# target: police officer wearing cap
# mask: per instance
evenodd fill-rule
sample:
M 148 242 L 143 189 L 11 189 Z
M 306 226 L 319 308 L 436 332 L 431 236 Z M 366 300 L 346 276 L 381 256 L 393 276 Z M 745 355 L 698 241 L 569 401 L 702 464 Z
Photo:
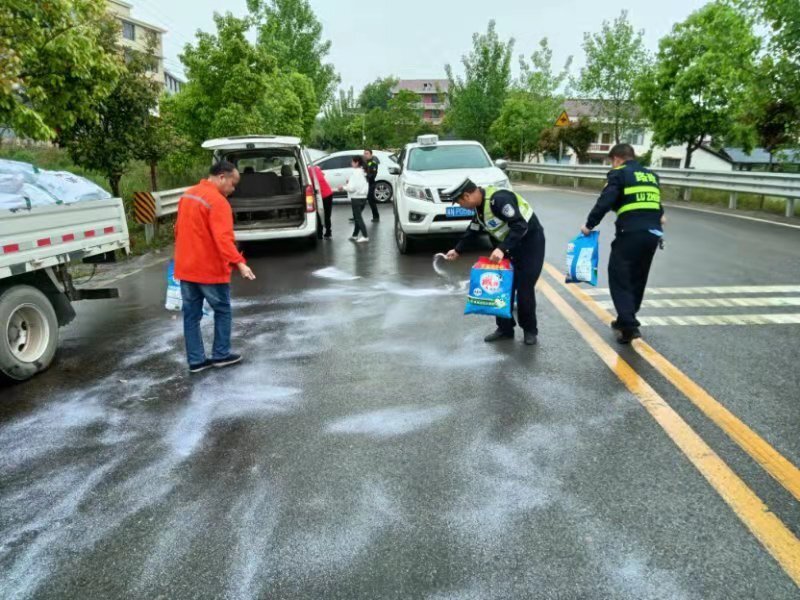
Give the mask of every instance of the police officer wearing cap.
M 609 153 L 613 167 L 607 177 L 607 183 L 581 230 L 586 235 L 600 223 L 606 213 L 613 210 L 617 214 L 616 233 L 609 260 L 608 271 L 610 292 L 618 317 L 612 324 L 620 343 L 626 344 L 641 336 L 636 315 L 640 308 L 654 255 L 663 238 L 664 211 L 661 203 L 660 186 L 658 176 L 637 163 L 633 148 L 628 144 L 617 144 Z
M 379 159 L 375 157 L 371 148 L 364 151 L 363 156 L 368 184 L 368 195 L 367 200 L 372 212 L 372 222 L 380 222 L 380 215 L 377 206 L 377 201 L 375 197 L 376 183 L 380 163 Z
M 524 333 L 524 344 L 536 345 L 538 332 L 536 313 L 535 286 L 542 270 L 545 252 L 545 240 L 543 228 L 529 203 L 521 196 L 511 191 L 490 187 L 482 188 L 477 186 L 468 178 L 443 193 L 463 208 L 475 210 L 475 216 L 464 236 L 455 247 L 446 254 L 448 261 L 457 259 L 469 241 L 477 237 L 484 230 L 498 243 L 490 258 L 494 262 L 498 262 L 509 257 L 514 267 L 514 293 L 516 297 L 518 321 Z M 513 339 L 516 322 L 513 317 L 509 319 L 497 318 L 497 330 L 486 337 L 485 342 L 493 342 L 505 339 Z

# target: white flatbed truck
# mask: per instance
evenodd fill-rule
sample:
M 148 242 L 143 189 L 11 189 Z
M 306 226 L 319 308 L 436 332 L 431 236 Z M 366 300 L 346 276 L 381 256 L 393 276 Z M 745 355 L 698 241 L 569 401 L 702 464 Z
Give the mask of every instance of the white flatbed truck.
M 0 377 L 23 382 L 49 367 L 56 353 L 59 338 L 58 329 L 72 321 L 77 316 L 72 306 L 73 301 L 119 297 L 116 289 L 76 289 L 68 267 L 71 263 L 82 262 L 93 263 L 112 262 L 117 250 L 129 251 L 130 245 L 124 206 L 121 199 L 115 198 L 24 209 L 0 209 Z

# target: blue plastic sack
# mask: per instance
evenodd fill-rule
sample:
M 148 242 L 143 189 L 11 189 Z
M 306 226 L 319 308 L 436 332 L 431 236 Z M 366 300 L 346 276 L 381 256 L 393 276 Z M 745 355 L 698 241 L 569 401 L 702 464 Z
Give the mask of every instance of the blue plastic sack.
M 182 297 L 180 281 L 175 278 L 174 273 L 175 266 L 174 260 L 170 260 L 168 264 L 167 273 L 167 287 L 165 309 L 172 311 L 182 311 Z M 204 316 L 209 316 L 213 315 L 213 310 L 206 300 L 204 300 L 202 311 Z
M 569 242 L 567 249 L 566 265 L 567 269 L 566 283 L 572 283 L 586 282 L 596 287 L 598 276 L 599 250 L 599 232 L 593 231 L 587 236 L 580 234 Z
M 511 319 L 512 311 L 513 289 L 513 268 L 509 260 L 504 260 L 499 263 L 493 263 L 487 258 L 481 258 L 472 268 L 468 296 L 465 310 L 465 314 L 479 314 Z
M 174 260 L 170 260 L 167 270 L 167 287 L 165 309 L 173 311 L 182 311 L 182 297 L 180 283 L 174 276 Z

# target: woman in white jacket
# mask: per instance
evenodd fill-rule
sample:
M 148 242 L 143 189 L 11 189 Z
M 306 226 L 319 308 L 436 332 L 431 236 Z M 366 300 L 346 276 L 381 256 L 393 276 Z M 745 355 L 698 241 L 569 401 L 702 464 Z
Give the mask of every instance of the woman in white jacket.
M 366 203 L 368 194 L 369 186 L 363 166 L 363 160 L 361 156 L 357 156 L 352 159 L 352 171 L 346 184 L 342 189 L 347 191 L 352 207 L 354 219 L 354 232 L 350 239 L 360 243 L 368 242 L 369 238 L 365 223 L 363 219 L 362 213 Z

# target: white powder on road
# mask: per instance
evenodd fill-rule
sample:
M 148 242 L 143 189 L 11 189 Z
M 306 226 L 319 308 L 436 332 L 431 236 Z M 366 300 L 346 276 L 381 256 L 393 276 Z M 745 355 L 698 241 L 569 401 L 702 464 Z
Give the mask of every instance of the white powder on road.
M 360 277 L 346 272 L 336 267 L 325 267 L 327 268 L 320 269 L 313 272 L 312 275 L 319 278 L 336 280 L 341 281 L 353 281 L 361 278 Z
M 368 412 L 343 418 L 328 425 L 325 429 L 330 433 L 363 435 L 382 438 L 404 435 L 425 428 L 446 417 L 451 413 L 451 408 L 446 406 L 435 406 L 427 409 L 420 409 L 413 407 L 397 407 Z

